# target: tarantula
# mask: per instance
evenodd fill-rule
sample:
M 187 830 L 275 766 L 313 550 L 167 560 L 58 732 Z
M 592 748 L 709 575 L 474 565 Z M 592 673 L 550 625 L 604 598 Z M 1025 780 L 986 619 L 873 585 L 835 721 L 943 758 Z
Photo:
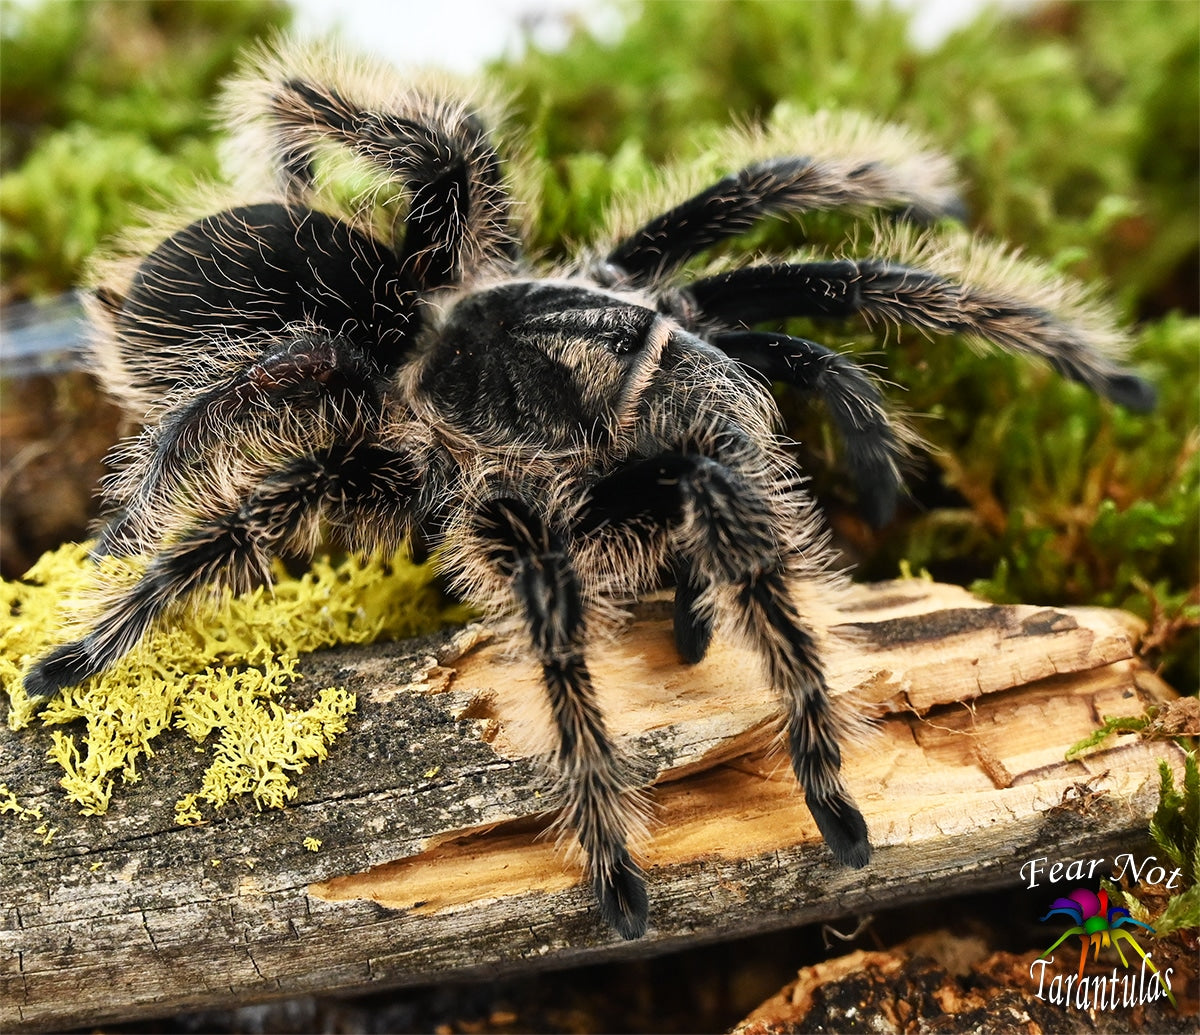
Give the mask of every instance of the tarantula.
M 811 612 L 830 564 L 821 523 L 779 436 L 771 382 L 784 382 L 826 405 L 867 516 L 883 523 L 896 505 L 903 440 L 873 380 L 846 356 L 814 342 L 754 327 L 795 316 L 861 319 L 983 339 L 1042 357 L 1061 373 L 1135 410 L 1152 406 L 1152 390 L 1106 355 L 1111 334 L 1083 305 L 946 275 L 926 248 L 927 263 L 845 258 L 735 266 L 681 283 L 681 267 L 768 216 L 834 208 L 891 211 L 896 218 L 930 222 L 959 208 L 947 161 L 896 129 L 854 119 L 814 118 L 804 156 L 767 157 L 771 136 L 742 133 L 742 168 L 653 217 L 617 214 L 611 247 L 552 272 L 523 254 L 515 204 L 483 105 L 404 84 L 389 69 L 318 46 L 287 44 L 259 54 L 230 89 L 226 103 L 235 148 L 271 180 L 158 242 L 96 290 L 95 370 L 147 429 L 117 448 L 98 555 L 150 555 L 141 576 L 111 590 L 87 633 L 38 660 L 24 679 L 30 696 L 45 697 L 103 672 L 205 586 L 241 591 L 268 579 L 273 556 L 314 550 L 323 533 L 355 550 L 433 549 L 457 589 L 490 612 L 516 618 L 544 674 L 564 829 L 577 839 L 602 917 L 626 939 L 643 935 L 649 918 L 644 876 L 628 847 L 636 825 L 636 768 L 610 737 L 586 661 L 589 643 L 635 595 L 673 579 L 675 641 L 684 664 L 702 660 L 719 622 L 754 650 L 781 700 L 791 763 L 822 836 L 839 862 L 861 868 L 870 856 L 867 827 L 840 775 L 843 722 L 830 700 Z M 323 172 L 338 154 L 377 178 L 401 215 L 388 226 L 378 199 L 339 206 Z

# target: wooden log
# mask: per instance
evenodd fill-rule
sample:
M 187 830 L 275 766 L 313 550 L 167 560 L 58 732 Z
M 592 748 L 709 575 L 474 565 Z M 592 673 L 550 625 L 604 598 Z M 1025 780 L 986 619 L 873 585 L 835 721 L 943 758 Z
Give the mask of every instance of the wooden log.
M 43 755 L 49 739 L 40 727 L 0 736 L 0 771 L 23 805 L 41 804 L 45 827 L 4 816 L 0 874 L 0 1030 L 71 1027 L 303 993 L 340 993 L 648 953 L 1019 881 L 1024 860 L 1104 856 L 1139 843 L 1156 799 L 1158 758 L 1180 764 L 1176 746 L 1119 736 L 1080 760 L 1064 761 L 1064 752 L 1108 714 L 1134 714 L 1171 693 L 1135 660 L 1129 616 L 1099 610 L 988 606 L 959 589 L 914 580 L 855 588 L 830 616 L 826 658 L 833 686 L 877 718 L 875 729 L 845 752 L 845 775 L 870 827 L 876 855 L 863 871 L 838 867 L 824 847 L 777 744 L 775 700 L 746 650 L 720 641 L 698 667 L 681 667 L 673 652 L 668 603 L 641 604 L 630 627 L 592 653 L 613 731 L 648 767 L 653 834 L 642 850 L 651 898 L 651 931 L 639 942 L 623 942 L 602 924 L 578 870 L 544 835 L 551 813 L 532 723 L 521 718 L 543 694 L 529 658 L 481 626 L 416 641 L 325 651 L 304 660 L 308 686 L 343 685 L 359 694 L 358 714 L 325 763 L 301 775 L 299 797 L 287 809 L 262 812 L 235 801 L 199 826 L 176 826 L 173 803 L 195 784 L 204 763 L 189 740 L 172 738 L 102 817 L 79 817 L 65 804 Z

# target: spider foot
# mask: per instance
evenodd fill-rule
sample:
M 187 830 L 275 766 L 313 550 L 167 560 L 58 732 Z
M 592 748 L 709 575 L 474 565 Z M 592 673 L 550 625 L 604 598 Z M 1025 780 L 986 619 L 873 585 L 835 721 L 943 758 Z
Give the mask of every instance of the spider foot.
M 634 940 L 643 936 L 647 928 L 648 918 L 648 899 L 642 872 L 626 850 L 622 850 L 609 866 L 599 871 L 592 879 L 592 890 L 600 907 L 602 918 L 626 940 Z
M 858 489 L 859 508 L 865 520 L 875 529 L 880 529 L 890 523 L 896 512 L 901 495 L 899 483 L 888 470 L 871 470 L 872 477 L 864 476 L 856 480 Z
M 713 617 L 697 609 L 696 604 L 706 588 L 706 580 L 689 564 L 679 561 L 676 570 L 676 590 L 674 602 L 674 632 L 676 647 L 682 661 L 686 664 L 696 664 L 706 656 L 713 634 Z
M 1120 374 L 1108 377 L 1105 382 L 1104 393 L 1108 398 L 1132 412 L 1139 413 L 1147 413 L 1152 411 L 1156 406 L 1157 394 L 1153 386 L 1145 380 L 1132 374 Z
M 846 798 L 825 799 L 807 795 L 806 800 L 809 809 L 823 837 L 834 856 L 841 864 L 858 869 L 865 866 L 870 859 L 871 851 L 866 824 L 860 812 Z
M 27 696 L 33 699 L 47 699 L 55 696 L 65 687 L 76 685 L 95 673 L 92 660 L 82 641 L 74 641 L 60 646 L 40 660 L 25 676 L 24 686 Z

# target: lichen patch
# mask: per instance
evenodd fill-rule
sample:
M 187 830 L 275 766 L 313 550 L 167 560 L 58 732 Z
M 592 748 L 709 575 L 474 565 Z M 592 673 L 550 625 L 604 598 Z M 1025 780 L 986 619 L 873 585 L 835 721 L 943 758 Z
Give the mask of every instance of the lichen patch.
M 68 544 L 44 555 L 22 579 L 0 583 L 0 611 L 10 619 L 0 630 L 0 684 L 9 697 L 9 726 L 15 730 L 36 721 L 47 727 L 82 722 L 82 728 L 53 729 L 47 754 L 64 771 L 60 784 L 85 815 L 107 810 L 118 779 L 128 784 L 140 780 L 139 764 L 153 756 L 159 739 L 172 729 L 185 732 L 212 757 L 199 787 L 176 802 L 179 823 L 201 822 L 201 805 L 218 808 L 235 796 L 249 794 L 260 808 L 279 807 L 296 794 L 293 778 L 309 765 L 324 759 L 334 738 L 345 730 L 356 705 L 355 696 L 336 686 L 307 693 L 298 685 L 298 655 L 324 647 L 417 635 L 464 616 L 462 607 L 447 606 L 433 583 L 431 567 L 413 565 L 403 553 L 373 560 L 317 558 L 307 572 L 295 578 L 279 567 L 275 584 L 233 598 L 226 596 L 173 618 L 106 673 L 67 691 L 44 707 L 39 715 L 21 685 L 31 664 L 64 637 L 63 615 L 85 600 L 98 572 L 86 544 Z

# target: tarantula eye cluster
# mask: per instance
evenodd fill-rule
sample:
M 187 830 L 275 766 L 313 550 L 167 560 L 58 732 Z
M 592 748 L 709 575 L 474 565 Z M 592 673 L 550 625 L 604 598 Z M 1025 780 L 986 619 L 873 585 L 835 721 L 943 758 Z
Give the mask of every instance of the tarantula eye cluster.
M 389 69 L 318 46 L 287 45 L 259 54 L 229 90 L 226 105 L 237 150 L 268 184 L 189 224 L 105 275 L 95 297 L 94 369 L 146 430 L 116 450 L 97 553 L 148 558 L 137 580 L 111 593 L 87 632 L 35 663 L 24 680 L 30 695 L 45 697 L 104 672 L 180 605 L 211 586 L 243 589 L 269 577 L 272 557 L 313 549 L 324 533 L 357 550 L 391 550 L 405 540 L 431 546 L 463 594 L 491 611 L 516 617 L 543 673 L 564 828 L 579 844 L 602 917 L 626 939 L 644 934 L 649 912 L 643 874 L 628 847 L 636 825 L 636 766 L 614 744 L 588 667 L 589 640 L 602 615 L 673 574 L 675 635 L 682 664 L 701 660 L 717 627 L 749 644 L 778 695 L 793 768 L 813 817 L 836 859 L 859 868 L 870 858 L 867 828 L 840 773 L 844 724 L 830 699 L 810 604 L 829 582 L 820 520 L 781 446 L 770 382 L 781 382 L 826 407 L 867 517 L 886 522 L 896 505 L 903 440 L 875 382 L 847 356 L 815 342 L 758 327 L 794 317 L 849 319 L 965 336 L 1043 358 L 1062 374 L 1136 410 L 1152 406 L 1152 390 L 1111 358 L 1121 339 L 1097 311 L 1060 286 L 1023 278 L 1014 261 L 975 245 L 896 231 L 889 256 L 803 258 L 682 275 L 715 246 L 773 215 L 837 208 L 893 213 L 897 222 L 929 222 L 959 209 L 948 162 L 893 127 L 817 115 L 789 138 L 745 132 L 730 143 L 730 175 L 681 195 L 660 214 L 628 206 L 611 217 L 608 246 L 568 267 L 546 271 L 523 252 L 510 181 L 484 105 L 405 83 Z M 341 209 L 319 172 L 331 152 L 355 160 L 408 202 L 394 226 L 370 204 Z

